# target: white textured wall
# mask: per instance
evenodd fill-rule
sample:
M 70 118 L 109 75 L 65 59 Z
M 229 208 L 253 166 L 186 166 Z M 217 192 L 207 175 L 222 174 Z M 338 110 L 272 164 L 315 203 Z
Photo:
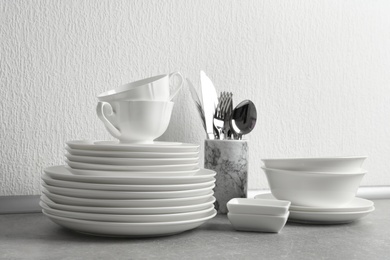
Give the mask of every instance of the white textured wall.
M 95 114 L 96 94 L 130 81 L 178 69 L 199 85 L 199 70 L 204 69 L 218 89 L 234 92 L 236 104 L 244 98 L 251 98 L 258 107 L 258 125 L 250 136 L 250 188 L 267 188 L 267 182 L 260 168 L 260 158 L 269 157 L 366 154 L 370 156 L 365 165 L 369 172 L 363 180 L 363 185 L 390 185 L 390 2 L 373 0 L 283 1 L 268 0 L 238 1 L 202 1 L 198 0 L 180 1 L 93 1 L 14 1 L 0 0 L 0 100 L 1 104 L 0 195 L 40 194 L 40 176 L 44 167 L 63 163 L 64 144 L 67 140 L 88 138 L 101 139 L 110 138 Z M 187 142 L 203 143 L 204 135 L 188 92 L 186 88 L 178 97 L 170 127 L 163 139 Z

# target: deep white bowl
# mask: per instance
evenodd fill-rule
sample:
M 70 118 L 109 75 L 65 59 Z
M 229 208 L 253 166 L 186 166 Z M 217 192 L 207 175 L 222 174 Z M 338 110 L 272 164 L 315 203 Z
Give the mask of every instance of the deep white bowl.
M 272 194 L 278 199 L 291 201 L 292 205 L 296 205 L 314 207 L 340 207 L 345 205 L 351 201 L 355 196 L 358 188 L 363 177 L 366 173 L 365 171 L 353 173 L 328 173 L 314 172 L 290 171 L 275 169 L 271 169 L 262 167 L 266 175 Z
M 362 171 L 362 165 L 367 156 L 348 156 L 346 157 L 329 157 L 307 158 L 291 158 L 269 159 L 262 159 L 266 168 L 286 170 L 299 171 L 305 171 L 328 172 L 357 172 Z
M 229 213 L 240 214 L 276 215 L 282 215 L 286 214 L 291 203 L 292 202 L 280 200 L 264 199 L 257 199 L 239 198 L 235 198 L 230 200 L 227 204 L 227 206 Z
M 235 229 L 241 231 L 264 232 L 273 232 L 278 233 L 283 228 L 287 221 L 290 212 L 287 212 L 283 215 L 268 215 L 246 214 L 240 214 L 228 213 L 228 218 L 231 223 Z

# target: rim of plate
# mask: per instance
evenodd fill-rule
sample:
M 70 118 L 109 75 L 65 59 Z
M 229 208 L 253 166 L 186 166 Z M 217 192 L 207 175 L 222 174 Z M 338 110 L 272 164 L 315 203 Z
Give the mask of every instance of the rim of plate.
M 115 141 L 99 140 L 72 140 L 65 143 L 71 148 L 87 150 L 87 149 L 92 147 L 97 148 L 112 149 L 116 149 L 127 150 L 125 148 L 144 148 L 163 149 L 168 148 L 178 149 L 182 148 L 195 149 L 193 148 L 199 149 L 200 145 L 188 143 L 174 142 L 162 142 L 157 141 L 152 144 L 122 144 Z M 84 148 L 78 148 L 76 147 L 86 147 Z
M 281 160 L 279 161 L 286 160 L 327 160 L 332 159 L 336 160 L 349 159 L 359 159 L 368 158 L 368 156 L 366 155 L 357 156 L 353 155 L 355 156 L 335 156 L 317 157 L 299 157 L 281 158 L 265 158 L 260 160 L 265 161 L 276 161 Z

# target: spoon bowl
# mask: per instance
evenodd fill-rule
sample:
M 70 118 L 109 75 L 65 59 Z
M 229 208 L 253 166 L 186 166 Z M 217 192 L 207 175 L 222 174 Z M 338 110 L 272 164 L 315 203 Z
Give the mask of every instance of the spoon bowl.
M 232 114 L 230 122 L 231 128 L 234 134 L 234 138 L 240 140 L 242 139 L 242 135 L 244 135 L 250 133 L 254 128 L 256 124 L 257 120 L 257 112 L 256 108 L 254 104 L 251 100 L 244 100 L 235 107 Z

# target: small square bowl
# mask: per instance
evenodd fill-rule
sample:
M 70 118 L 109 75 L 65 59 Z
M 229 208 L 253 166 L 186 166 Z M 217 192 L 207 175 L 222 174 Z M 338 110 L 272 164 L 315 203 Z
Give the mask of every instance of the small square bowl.
M 288 212 L 291 202 L 282 200 L 262 199 L 233 198 L 227 203 L 227 207 L 230 213 L 237 214 L 270 215 L 284 215 Z
M 276 216 L 272 215 L 262 215 L 244 214 L 240 214 L 228 213 L 228 218 L 230 222 L 236 230 L 240 231 L 261 232 L 266 232 L 279 233 L 285 225 L 287 221 L 290 212 L 286 212 L 284 215 L 280 215 Z

